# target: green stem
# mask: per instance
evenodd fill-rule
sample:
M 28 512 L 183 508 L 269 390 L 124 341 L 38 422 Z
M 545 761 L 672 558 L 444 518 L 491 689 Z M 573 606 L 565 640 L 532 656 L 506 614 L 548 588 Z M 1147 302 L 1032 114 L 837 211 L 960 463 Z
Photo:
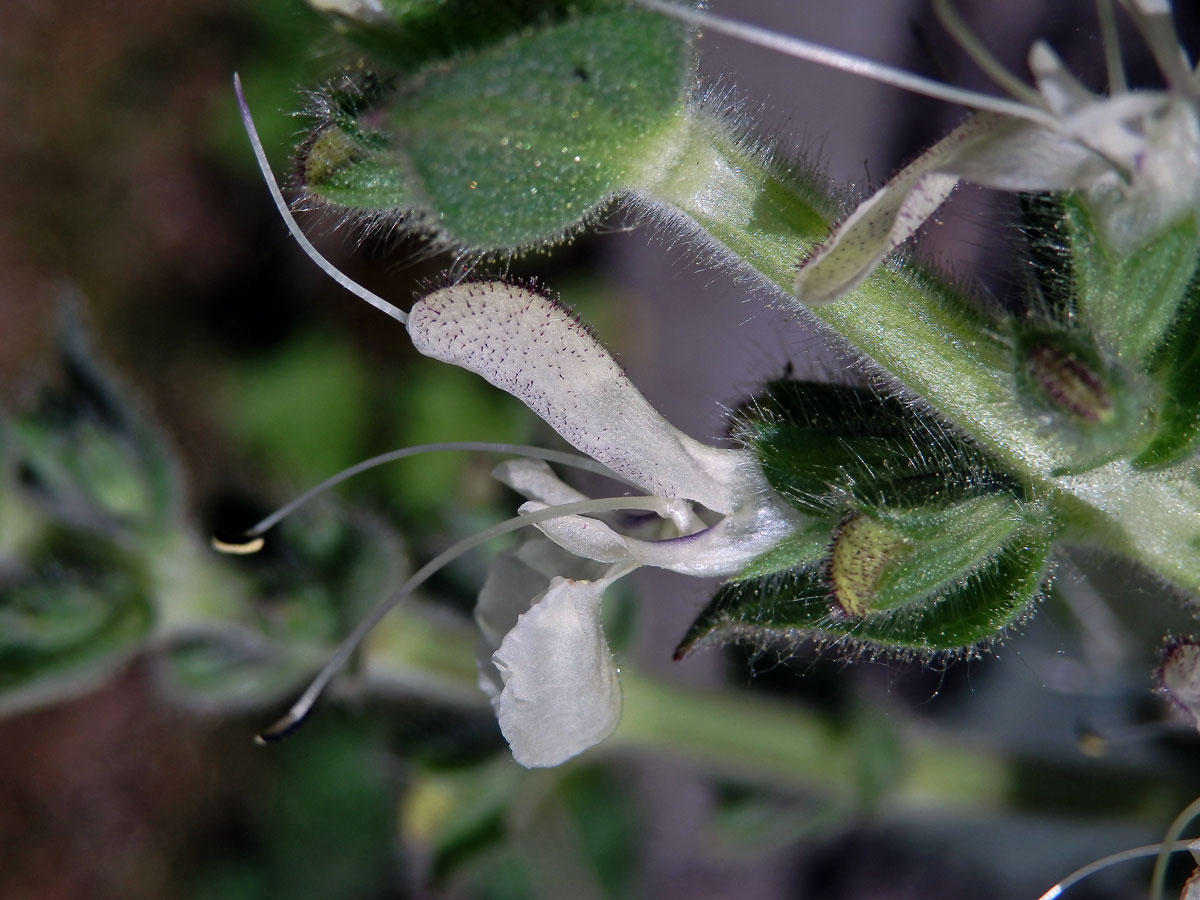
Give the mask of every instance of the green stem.
M 1054 470 L 1054 450 L 1013 400 L 1014 392 L 1009 348 L 995 324 L 967 298 L 915 267 L 881 267 L 859 290 L 831 304 L 807 310 L 933 407 L 989 447 L 1017 473 L 1033 480 Z M 690 217 L 736 259 L 790 295 L 800 254 L 827 236 L 831 211 L 821 192 L 792 171 L 738 145 L 721 124 L 695 110 L 680 128 L 674 149 L 643 192 Z
M 881 800 L 886 808 L 914 811 L 924 809 L 990 810 L 1070 816 L 1127 817 L 1159 822 L 1177 808 L 1180 796 L 1200 784 L 1180 785 L 1171 774 L 1120 769 L 1090 760 L 1082 764 L 1025 758 L 966 744 L 960 738 L 913 726 L 900 726 L 872 711 L 863 711 L 851 728 L 792 705 L 728 691 L 697 690 L 660 681 L 626 669 L 621 675 L 625 702 L 621 725 L 607 746 L 636 748 L 675 755 L 710 771 L 786 789 L 815 792 L 827 798 L 851 804 L 871 799 L 865 762 L 872 756 L 868 742 L 880 743 L 879 730 L 892 734 L 895 740 L 883 742 L 883 752 L 896 755 L 895 763 L 887 769 Z
M 1058 490 L 1054 503 L 1058 520 L 1068 528 L 1066 538 L 1077 536 L 1086 541 L 1101 543 L 1113 551 L 1137 559 L 1159 575 L 1192 591 L 1200 591 L 1200 484 L 1194 463 L 1171 470 L 1145 472 L 1124 461 L 1117 461 L 1087 473 L 1053 479 Z
M 752 780 L 803 790 L 815 790 L 837 801 L 854 802 L 860 794 L 860 756 L 854 743 L 859 731 L 836 727 L 828 718 L 790 706 L 730 692 L 699 691 L 647 678 L 635 672 L 622 671 L 622 685 L 625 701 L 621 725 L 612 742 L 679 755 L 708 769 Z M 903 742 L 901 753 L 908 760 L 907 773 L 888 791 L 906 805 L 994 808 L 1002 804 L 1010 785 L 1006 764 L 999 754 L 970 751 L 921 739 Z
M 681 755 L 702 767 L 753 780 L 809 788 L 820 785 L 836 797 L 851 797 L 854 793 L 852 757 L 845 754 L 832 725 L 814 714 L 758 702 L 742 702 L 749 698 L 711 692 L 701 693 L 650 679 L 638 673 L 622 670 L 624 702 L 621 725 L 610 743 Z
M 836 718 L 744 691 L 696 688 L 664 681 L 623 666 L 621 677 L 624 705 L 621 723 L 613 737 L 590 753 L 629 750 L 659 754 L 686 761 L 706 772 L 779 789 L 817 794 L 844 808 L 864 808 L 876 802 L 886 809 L 915 812 L 922 810 L 995 811 L 1072 816 L 1121 817 L 1160 822 L 1174 814 L 1184 793 L 1200 794 L 1200 777 L 1181 785 L 1177 772 L 1119 769 L 1091 759 L 1059 763 L 1014 755 L 863 708 L 848 718 Z M 475 682 L 474 667 L 463 664 L 474 658 L 474 633 L 458 620 L 431 616 L 426 609 L 401 607 L 387 621 L 384 634 L 366 648 L 365 672 L 369 683 L 386 690 L 397 685 L 440 702 L 486 704 Z

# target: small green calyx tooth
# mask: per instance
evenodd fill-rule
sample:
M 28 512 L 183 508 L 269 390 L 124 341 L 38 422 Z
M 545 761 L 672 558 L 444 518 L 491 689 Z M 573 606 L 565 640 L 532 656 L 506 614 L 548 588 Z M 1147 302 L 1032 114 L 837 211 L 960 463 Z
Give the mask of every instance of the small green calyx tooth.
M 1136 467 L 1151 468 L 1171 466 L 1194 456 L 1200 443 L 1200 366 L 1200 277 L 1190 285 L 1179 316 L 1166 340 L 1157 352 L 1151 368 L 1151 376 L 1162 388 L 1162 399 L 1158 406 L 1157 428 L 1153 439 L 1133 462 Z
M 320 132 L 311 142 L 303 158 L 303 179 L 307 185 L 317 187 L 328 184 L 349 167 L 362 161 L 366 157 L 359 145 L 342 128 L 330 127 Z
M 1098 424 L 1108 423 L 1114 416 L 1115 404 L 1108 386 L 1091 365 L 1067 348 L 1050 343 L 1037 343 L 1028 351 L 1027 362 L 1029 375 L 1038 388 L 1046 404 L 1081 421 Z
M 1016 390 L 1047 441 L 1057 444 L 1052 475 L 1079 474 L 1122 457 L 1136 456 L 1152 440 L 1157 423 L 1162 418 L 1162 387 L 1078 324 L 1045 322 L 1020 325 L 1014 337 L 1013 370 Z
M 755 454 L 773 489 L 813 522 L 807 529 L 757 559 L 721 589 L 684 635 L 676 654 L 682 656 L 703 645 L 735 641 L 761 644 L 807 637 L 856 652 L 909 654 L 966 653 L 995 642 L 1032 610 L 1044 586 L 1057 527 L 1050 509 L 995 459 L 935 415 L 914 404 L 861 387 L 784 379 L 771 382 L 739 412 L 734 433 Z M 1026 397 L 1038 391 L 1022 362 L 1038 343 L 1054 345 L 1061 332 L 1044 327 L 1031 334 L 1014 334 L 1014 369 Z M 1114 391 L 1116 419 L 1121 420 L 1123 395 Z
M 839 527 L 834 537 L 828 568 L 828 576 L 833 597 L 846 615 L 858 618 L 870 612 L 884 574 L 903 552 L 904 547 L 908 542 L 905 536 L 883 520 L 860 513 L 853 513 Z

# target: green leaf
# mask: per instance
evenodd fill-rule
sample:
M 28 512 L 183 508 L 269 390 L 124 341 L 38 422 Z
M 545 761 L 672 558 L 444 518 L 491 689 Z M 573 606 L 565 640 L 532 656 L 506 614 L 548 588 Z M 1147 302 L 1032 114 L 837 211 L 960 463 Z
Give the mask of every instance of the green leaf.
M 22 706 L 24 697 L 31 696 L 43 701 L 64 695 L 103 678 L 137 651 L 153 625 L 154 611 L 143 571 L 134 559 L 111 542 L 87 532 L 52 527 L 19 572 L 6 574 L 0 582 L 0 706 Z
M 1163 397 L 1157 432 L 1149 445 L 1134 461 L 1135 467 L 1150 468 L 1174 464 L 1195 453 L 1200 440 L 1200 278 L 1189 287 L 1187 303 L 1152 365 L 1152 372 L 1163 388 Z
M 448 59 L 498 43 L 511 35 L 551 25 L 580 14 L 624 8 L 624 0 L 380 0 L 380 14 L 333 14 L 341 31 L 370 55 L 374 62 L 394 73 L 412 73 L 429 64 Z M 329 3 L 313 3 L 324 10 Z
M 773 488 L 797 509 L 810 514 L 842 516 L 848 505 L 871 509 L 926 505 L 932 502 L 949 503 L 966 496 L 1011 487 L 1012 481 L 987 455 L 934 416 L 895 397 L 881 396 L 877 391 L 845 385 L 776 380 L 741 411 L 737 427 L 738 437 L 755 451 Z
M 1135 252 L 1114 253 L 1107 248 L 1086 210 L 1076 201 L 1068 199 L 1065 203 L 1079 313 L 1082 319 L 1126 364 L 1136 367 L 1146 363 L 1169 331 L 1196 271 L 1200 242 L 1195 219 L 1186 217 Z
M 63 376 L 61 384 L 44 392 L 36 408 L 12 423 L 6 441 L 23 471 L 22 482 L 29 495 L 57 517 L 108 527 L 132 528 L 148 535 L 158 535 L 172 527 L 179 510 L 181 493 L 177 465 L 163 438 L 126 396 L 116 380 L 95 359 L 74 305 L 63 305 L 59 334 L 59 348 Z
M 625 9 L 575 17 L 548 27 L 526 29 L 499 42 L 427 67 L 398 82 L 387 98 L 363 113 L 332 98 L 330 120 L 308 143 L 302 162 L 303 183 L 310 194 L 329 203 L 373 213 L 390 212 L 407 217 L 439 242 L 480 252 L 510 252 L 561 240 L 574 231 L 606 201 L 640 179 L 641 172 L 669 150 L 670 136 L 678 125 L 693 65 L 687 30 L 655 14 Z

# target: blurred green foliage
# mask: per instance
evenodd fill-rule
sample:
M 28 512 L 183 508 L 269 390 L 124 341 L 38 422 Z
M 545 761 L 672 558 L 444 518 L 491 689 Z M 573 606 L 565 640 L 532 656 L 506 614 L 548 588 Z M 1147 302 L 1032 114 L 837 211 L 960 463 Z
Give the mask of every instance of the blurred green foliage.
M 361 459 L 373 416 L 369 378 L 364 363 L 353 345 L 333 334 L 302 335 L 282 345 L 272 354 L 256 358 L 230 370 L 225 381 L 222 408 L 229 416 L 224 420 L 235 436 L 250 452 L 259 468 L 298 484 L 317 481 Z
M 394 766 L 389 766 L 379 729 L 355 717 L 334 714 L 307 734 L 305 740 L 281 749 L 271 780 L 259 785 L 247 804 L 249 817 L 243 824 L 244 839 L 206 861 L 184 893 L 192 900 L 247 900 L 283 896 L 300 900 L 368 900 L 397 894 L 380 886 L 398 882 L 400 874 L 394 838 L 394 797 L 399 787 Z

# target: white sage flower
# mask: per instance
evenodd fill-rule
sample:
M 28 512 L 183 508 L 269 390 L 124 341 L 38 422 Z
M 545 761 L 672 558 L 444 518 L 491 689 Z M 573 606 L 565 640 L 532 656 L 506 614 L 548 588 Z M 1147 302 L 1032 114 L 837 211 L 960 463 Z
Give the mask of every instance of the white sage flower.
M 546 518 L 535 525 L 546 536 L 498 557 L 480 594 L 476 617 L 481 627 L 480 684 L 489 695 L 516 760 L 527 766 L 555 766 L 608 736 L 619 721 L 621 698 L 614 665 L 600 626 L 601 598 L 606 587 L 643 564 L 696 576 L 730 576 L 793 533 L 802 521 L 769 487 L 751 451 L 713 448 L 678 431 L 654 410 L 595 338 L 566 309 L 533 291 L 501 282 L 447 287 L 416 303 L 407 324 L 415 347 L 424 354 L 468 369 L 519 398 L 570 443 L 624 482 L 645 491 L 658 505 L 652 520 L 615 513 L 607 520 L 583 514 Z M 499 465 L 495 476 L 529 499 L 519 512 L 540 515 L 587 500 L 539 460 L 514 460 Z
M 697 577 L 731 576 L 796 532 L 806 521 L 772 490 L 751 450 L 714 448 L 683 434 L 654 410 L 604 348 L 568 309 L 530 288 L 498 282 L 466 283 L 445 287 L 417 301 L 408 314 L 347 278 L 317 252 L 296 223 L 272 174 L 235 75 L 244 124 L 277 208 L 305 253 L 342 286 L 405 325 L 415 348 L 426 356 L 470 370 L 523 402 L 583 456 L 533 447 L 467 442 L 408 448 L 365 461 L 333 477 L 259 522 L 236 542 L 213 542 L 223 552 L 255 552 L 267 530 L 315 495 L 372 466 L 425 451 L 475 449 L 524 456 L 497 466 L 495 477 L 527 498 L 517 517 L 458 542 L 424 566 L 355 628 L 287 714 L 259 736 L 262 741 L 281 738 L 300 724 L 331 679 L 384 615 L 451 559 L 495 536 L 531 526 L 542 533 L 497 556 L 479 595 L 475 618 L 480 626 L 479 684 L 491 701 L 516 761 L 528 767 L 555 766 L 610 736 L 620 720 L 621 696 L 616 668 L 601 626 L 602 597 L 611 583 L 645 564 Z M 560 479 L 545 461 L 588 469 L 640 493 L 592 500 Z
M 1129 90 L 1126 84 L 1109 0 L 1098 0 L 1111 93 L 1103 95 L 1088 91 L 1067 69 L 1046 42 L 1036 41 L 1027 57 L 1035 86 L 1026 85 L 997 62 L 950 7 L 950 0 L 932 0 L 945 27 L 983 69 L 1014 98 L 1010 100 L 962 90 L 814 44 L 656 0 L 638 0 L 644 6 L 775 50 L 979 110 L 973 116 L 902 170 L 835 228 L 830 236 L 801 262 L 793 289 L 799 299 L 810 306 L 829 303 L 857 288 L 884 258 L 914 234 L 948 197 L 960 180 L 1007 191 L 1079 192 L 1112 250 L 1129 253 L 1200 207 L 1200 68 L 1193 68 L 1173 26 L 1170 0 L 1120 0 L 1154 55 L 1167 86 L 1161 90 Z

